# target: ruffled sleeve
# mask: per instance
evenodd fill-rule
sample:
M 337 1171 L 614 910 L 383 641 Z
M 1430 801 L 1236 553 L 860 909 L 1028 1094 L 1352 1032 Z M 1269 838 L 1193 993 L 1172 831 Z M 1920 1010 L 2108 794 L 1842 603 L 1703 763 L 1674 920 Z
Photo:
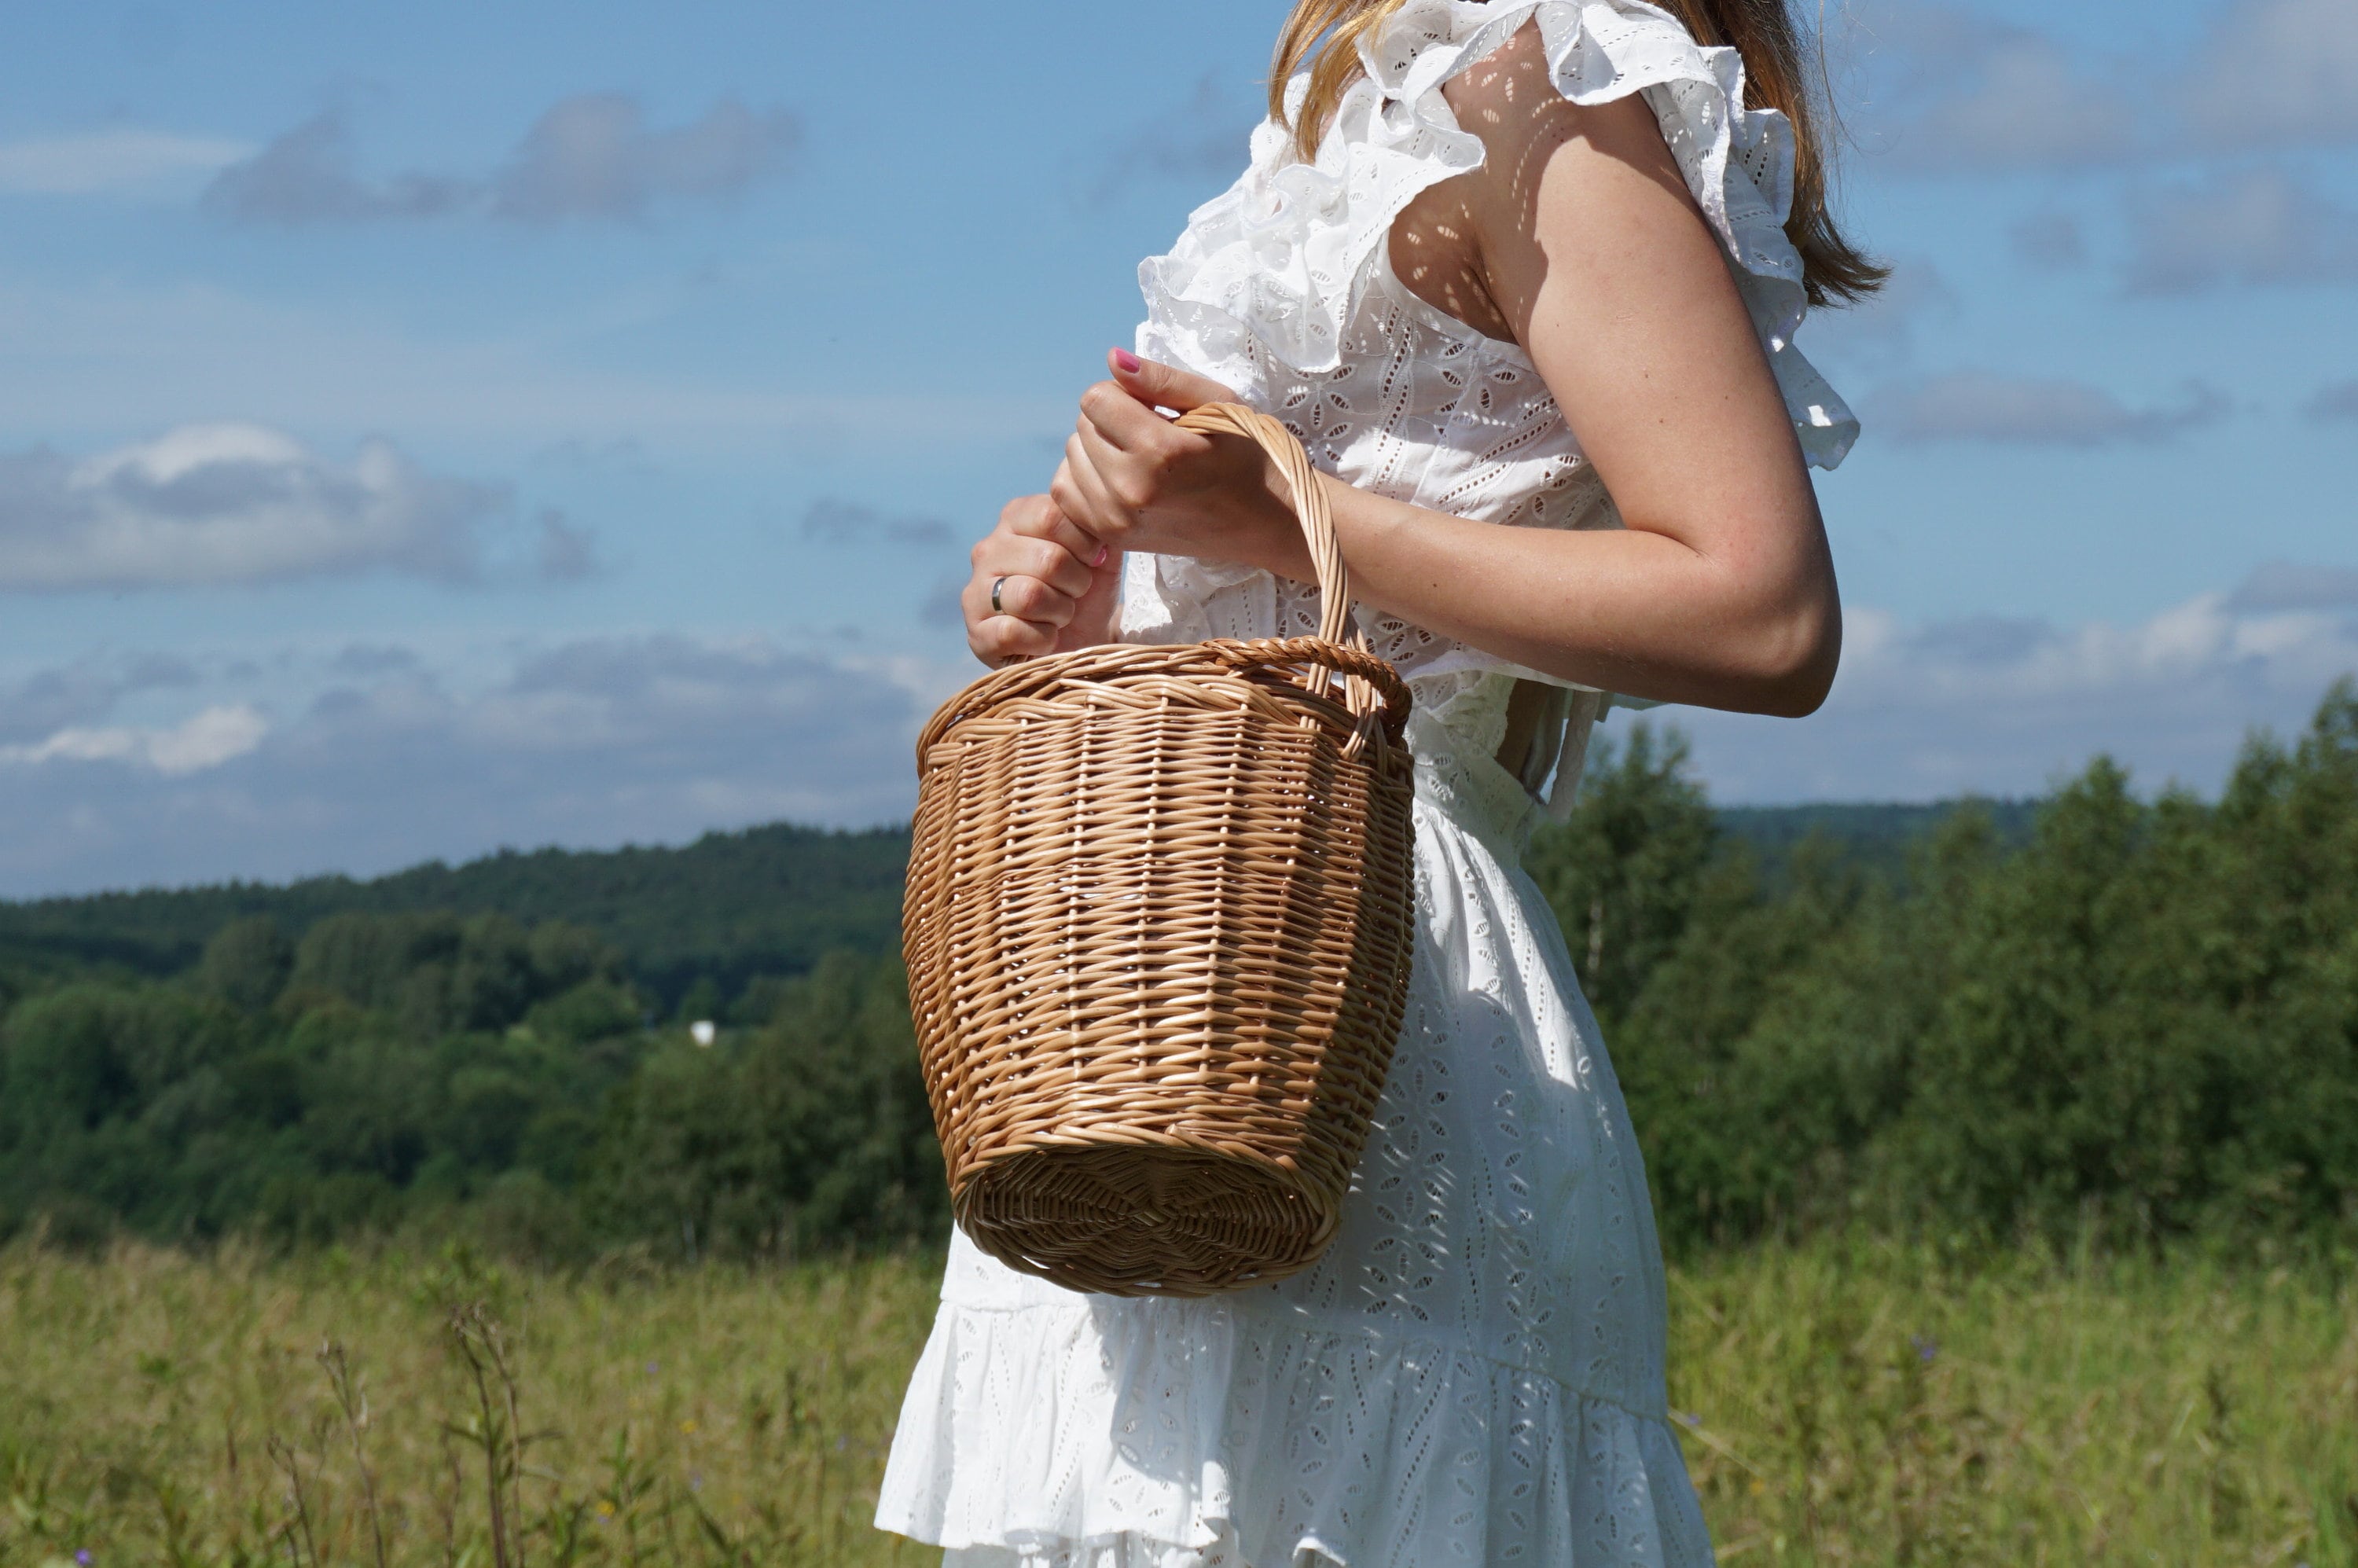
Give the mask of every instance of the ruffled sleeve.
M 1271 359 L 1297 373 L 1316 374 L 1338 364 L 1345 330 L 1395 217 L 1426 187 L 1480 166 L 1486 154 L 1478 136 L 1460 129 L 1442 90 L 1449 81 L 1505 44 L 1526 22 L 1536 21 L 1556 89 L 1572 103 L 1591 105 L 1640 92 L 1653 110 L 1690 189 L 1729 260 L 1810 462 L 1832 470 L 1845 457 L 1859 429 L 1852 412 L 1791 342 L 1807 309 L 1801 257 L 1782 229 L 1793 200 L 1793 129 L 1779 112 L 1746 109 L 1744 60 L 1734 48 L 1702 48 L 1671 15 L 1641 0 L 1412 0 L 1376 38 L 1361 41 L 1364 76 L 1348 89 L 1314 163 L 1293 158 L 1288 134 L 1271 122 L 1255 131 L 1252 165 L 1234 188 L 1196 211 L 1177 248 L 1141 265 L 1141 282 L 1151 311 L 1140 344 L 1222 379 L 1249 397 L 1269 383 Z M 1297 104 L 1305 83 L 1298 77 L 1290 91 Z

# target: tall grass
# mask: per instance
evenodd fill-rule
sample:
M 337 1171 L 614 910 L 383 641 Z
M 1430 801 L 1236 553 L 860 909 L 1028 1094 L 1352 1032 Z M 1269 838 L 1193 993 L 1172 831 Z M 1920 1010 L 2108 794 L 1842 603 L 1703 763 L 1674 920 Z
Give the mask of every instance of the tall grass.
M 771 1271 L 607 1269 L 579 1277 L 501 1269 L 456 1248 L 437 1257 L 333 1252 L 292 1261 L 127 1249 L 81 1260 L 21 1246 L 0 1254 L 0 1565 L 71 1563 L 456 1565 L 918 1563 L 933 1554 L 866 1526 L 902 1387 L 930 1316 L 935 1265 L 916 1258 Z M 1674 1272 L 1671 1401 L 1725 1561 L 1735 1563 L 2339 1564 L 2358 1562 L 2358 1290 L 2336 1270 L 2216 1261 L 1951 1260 L 1930 1249 L 1829 1243 L 1714 1259 Z
M 2358 1563 L 2358 1291 L 2343 1266 L 2278 1267 L 2201 1258 L 2052 1260 L 2024 1255 L 1958 1261 L 1916 1248 L 1823 1245 L 1730 1258 L 1672 1274 L 1671 1403 L 1724 1563 L 1836 1564 L 2348 1564 Z
M 675 1274 L 622 1269 L 578 1279 L 501 1270 L 456 1249 L 434 1260 L 340 1253 L 279 1264 L 236 1253 L 200 1262 L 173 1252 L 125 1247 L 95 1262 L 17 1248 L 0 1259 L 0 1565 L 36 1564 L 85 1552 L 99 1564 L 465 1564 L 479 1568 L 597 1563 L 884 1564 L 925 1563 L 929 1554 L 870 1529 L 876 1480 L 904 1381 L 931 1315 L 932 1267 L 895 1260 L 763 1273 L 712 1267 Z

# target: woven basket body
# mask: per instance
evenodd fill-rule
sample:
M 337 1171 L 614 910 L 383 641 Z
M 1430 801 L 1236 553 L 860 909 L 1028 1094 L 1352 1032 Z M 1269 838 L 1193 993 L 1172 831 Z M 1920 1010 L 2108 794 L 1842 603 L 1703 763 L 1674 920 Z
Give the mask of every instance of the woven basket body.
M 1348 586 L 1306 458 L 1273 420 L 1224 406 L 1187 415 L 1183 425 L 1256 436 L 1293 477 L 1326 599 L 1323 637 L 1161 647 L 1108 646 L 1022 664 L 986 676 L 937 712 L 919 742 L 921 784 L 904 906 L 904 948 L 923 1063 L 958 1223 L 981 1249 L 1012 1266 L 1081 1291 L 1196 1296 L 1280 1278 L 1311 1263 L 1332 1238 L 1397 1038 L 1410 972 L 1412 762 L 1401 738 L 1409 696 L 1390 666 L 1343 641 Z

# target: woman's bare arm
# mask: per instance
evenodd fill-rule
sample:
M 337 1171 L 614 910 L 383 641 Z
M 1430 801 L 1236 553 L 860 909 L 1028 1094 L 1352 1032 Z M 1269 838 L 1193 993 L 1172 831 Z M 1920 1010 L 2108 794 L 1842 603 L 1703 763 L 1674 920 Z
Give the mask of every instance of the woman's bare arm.
M 1459 123 L 1485 137 L 1487 163 L 1446 189 L 1469 249 L 1454 275 L 1406 280 L 1468 321 L 1524 345 L 1619 508 L 1627 531 L 1562 532 L 1477 523 L 1393 502 L 1324 478 L 1359 596 L 1390 612 L 1505 658 L 1593 686 L 1689 704 L 1782 714 L 1808 713 L 1824 698 L 1839 653 L 1839 609 L 1831 558 L 1807 472 L 1777 387 L 1723 256 L 1641 97 L 1582 109 L 1552 92 L 1532 28 L 1450 87 Z M 1059 517 L 1107 546 L 1248 562 L 1297 579 L 1310 572 L 1274 473 L 1246 443 L 1176 431 L 1150 406 L 1184 408 L 1227 395 L 1205 379 L 1116 352 L 1113 379 L 1091 388 L 1051 492 Z M 1076 602 L 1058 627 L 1065 645 L 1088 632 Z M 978 653 L 992 629 L 975 626 Z

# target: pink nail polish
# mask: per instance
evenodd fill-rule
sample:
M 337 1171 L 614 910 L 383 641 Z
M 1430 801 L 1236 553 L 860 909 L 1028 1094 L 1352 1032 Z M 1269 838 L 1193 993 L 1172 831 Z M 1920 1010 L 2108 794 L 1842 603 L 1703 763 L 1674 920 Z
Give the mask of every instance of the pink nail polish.
M 1141 369 L 1142 362 L 1138 356 L 1127 351 L 1117 348 L 1113 351 L 1113 358 L 1116 364 L 1122 372 L 1134 373 Z
M 1089 563 L 1092 568 L 1102 566 L 1108 558 L 1110 553 L 1109 546 L 1101 545 Z

